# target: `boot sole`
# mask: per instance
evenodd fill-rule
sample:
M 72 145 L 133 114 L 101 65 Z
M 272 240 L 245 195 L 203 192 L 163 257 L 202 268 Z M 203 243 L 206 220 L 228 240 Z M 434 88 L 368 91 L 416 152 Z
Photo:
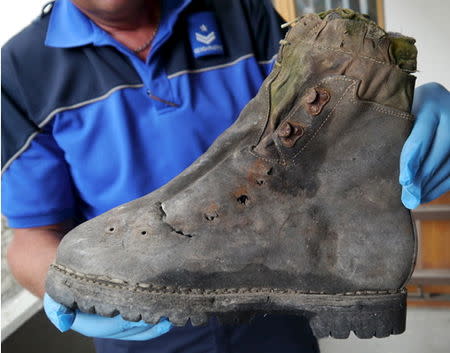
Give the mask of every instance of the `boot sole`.
M 313 333 L 318 338 L 331 336 L 335 338 L 347 338 L 352 330 L 360 338 L 383 337 L 404 332 L 406 317 L 406 290 L 374 291 L 363 291 L 333 294 L 308 293 L 292 290 L 265 288 L 216 289 L 212 290 L 168 287 L 145 284 L 130 284 L 125 281 L 79 273 L 59 265 L 51 265 L 47 281 L 47 293 L 57 301 L 71 308 L 78 308 L 82 311 L 110 317 L 120 314 L 125 319 L 131 321 L 143 320 L 151 324 L 157 323 L 161 317 L 167 318 L 176 326 L 184 326 L 189 320 L 193 326 L 206 325 L 210 316 L 217 316 L 224 324 L 235 324 L 247 322 L 258 314 L 275 314 L 300 315 L 308 319 Z

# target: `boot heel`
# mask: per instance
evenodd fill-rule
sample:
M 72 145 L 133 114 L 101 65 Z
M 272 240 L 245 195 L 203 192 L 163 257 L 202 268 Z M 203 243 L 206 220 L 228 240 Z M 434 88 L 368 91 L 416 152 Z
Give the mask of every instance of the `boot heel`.
M 344 296 L 338 301 L 334 298 L 334 303 L 329 302 L 324 298 L 326 303 L 321 306 L 317 305 L 315 310 L 308 315 L 313 333 L 319 338 L 331 336 L 335 338 L 346 339 L 352 330 L 358 338 L 386 337 L 392 334 L 400 334 L 405 331 L 406 315 L 406 292 L 402 291 L 398 293 L 390 294 Z

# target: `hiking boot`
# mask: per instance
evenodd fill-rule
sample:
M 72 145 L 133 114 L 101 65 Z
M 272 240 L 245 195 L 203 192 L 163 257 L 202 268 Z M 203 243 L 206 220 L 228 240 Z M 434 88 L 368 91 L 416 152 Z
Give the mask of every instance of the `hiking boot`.
M 400 151 L 413 123 L 410 113 L 415 79 L 410 73 L 415 70 L 416 52 L 413 39 L 385 32 L 365 17 L 351 11 L 342 9 L 298 18 L 281 44 L 274 70 L 264 82 L 256 97 L 247 105 L 236 122 L 191 166 L 165 186 L 139 199 L 116 208 L 79 226 L 64 237 L 48 274 L 47 287 L 48 294 L 63 305 L 106 316 L 121 314 L 126 320 L 155 323 L 163 316 L 179 327 L 190 320 L 193 325 L 205 324 L 212 314 L 226 322 L 238 322 L 258 313 L 305 315 L 316 336 L 347 337 L 352 329 L 360 338 L 383 337 L 403 332 L 405 328 L 406 294 L 404 287 L 412 272 L 415 261 L 416 244 L 409 212 L 401 205 L 398 179 Z

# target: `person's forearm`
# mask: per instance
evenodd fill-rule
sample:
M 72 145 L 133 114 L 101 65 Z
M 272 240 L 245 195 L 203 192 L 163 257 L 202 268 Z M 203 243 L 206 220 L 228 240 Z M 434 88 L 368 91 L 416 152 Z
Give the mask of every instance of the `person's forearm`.
M 19 283 L 35 295 L 39 297 L 43 297 L 45 290 L 45 280 L 49 265 L 54 261 L 57 247 L 61 239 L 68 229 L 67 223 L 52 226 L 23 229 L 15 229 L 13 239 L 8 249 L 7 258 L 12 273 Z

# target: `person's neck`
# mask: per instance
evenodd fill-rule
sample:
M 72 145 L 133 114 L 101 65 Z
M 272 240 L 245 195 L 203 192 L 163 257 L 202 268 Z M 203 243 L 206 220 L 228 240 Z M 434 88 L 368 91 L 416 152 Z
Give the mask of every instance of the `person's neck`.
M 138 57 L 145 60 L 151 48 L 151 43 L 159 25 L 161 9 L 159 1 L 145 2 L 146 6 L 133 12 L 116 16 L 106 16 L 88 12 L 81 9 L 90 19 L 119 42 L 128 48 L 134 51 L 139 48 L 149 43 L 148 47 L 138 52 L 135 52 Z

